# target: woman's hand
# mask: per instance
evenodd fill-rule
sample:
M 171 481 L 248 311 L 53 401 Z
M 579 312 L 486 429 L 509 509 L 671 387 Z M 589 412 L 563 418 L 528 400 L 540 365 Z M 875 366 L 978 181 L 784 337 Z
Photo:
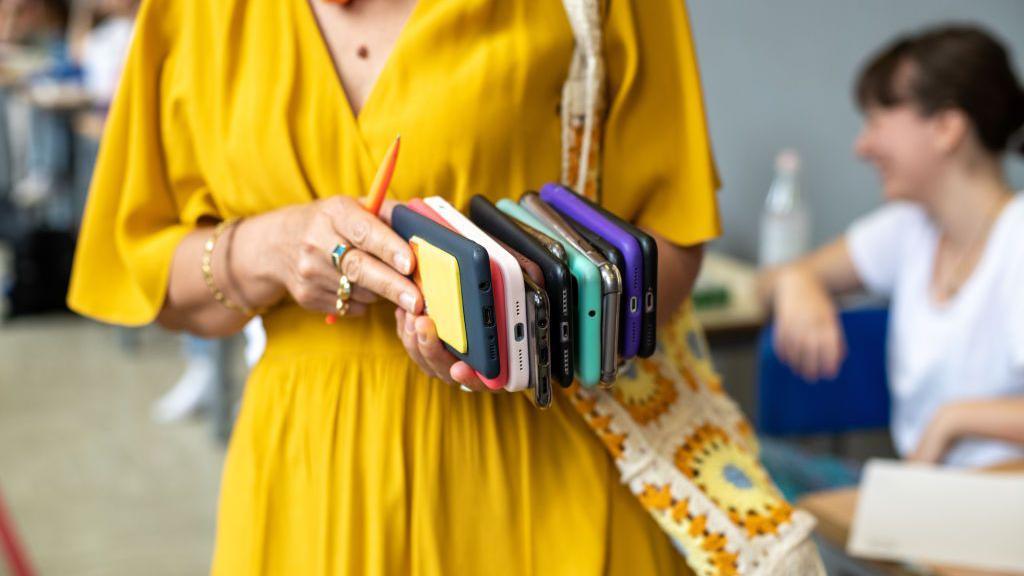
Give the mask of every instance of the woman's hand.
M 396 312 L 396 332 L 406 349 L 410 357 L 414 360 L 424 373 L 452 385 L 459 384 L 472 391 L 485 390 L 484 386 L 471 367 L 464 362 L 460 361 L 444 348 L 437 335 L 435 325 L 429 317 L 412 314 L 398 308 Z
M 914 461 L 928 463 L 939 463 L 943 458 L 957 436 L 957 420 L 958 404 L 949 404 L 936 411 L 920 439 L 917 446 L 908 459 Z
M 417 287 L 407 276 L 416 266 L 410 246 L 389 227 L 394 202 L 385 202 L 379 218 L 365 210 L 357 199 L 338 196 L 306 204 L 291 206 L 243 219 L 226 230 L 211 253 L 211 267 L 214 281 L 230 301 L 253 310 L 273 306 L 289 295 L 302 307 L 321 313 L 334 314 L 341 273 L 333 265 L 330 253 L 339 242 L 348 246 L 341 267 L 353 286 L 348 315 L 364 314 L 368 306 L 382 297 L 413 313 L 420 313 L 424 301 Z M 212 297 L 200 265 L 213 230 L 210 226 L 202 226 L 185 236 L 175 251 L 166 298 L 157 318 L 159 324 L 174 330 L 186 330 L 208 337 L 224 337 L 239 332 L 249 320 L 248 316 L 222 305 Z
M 334 313 L 340 274 L 331 263 L 330 252 L 336 244 L 343 244 L 349 247 L 342 260 L 342 271 L 353 285 L 348 314 L 355 316 L 365 313 L 367 306 L 382 298 L 389 300 L 410 313 L 418 313 L 422 308 L 422 297 L 416 286 L 406 275 L 411 273 L 415 264 L 410 246 L 388 226 L 394 202 L 386 203 L 379 218 L 365 210 L 355 198 L 338 196 L 281 210 L 266 262 L 266 274 L 285 287 L 299 306 L 319 312 Z
M 809 380 L 835 377 L 845 355 L 845 342 L 838 320 L 836 308 L 822 283 L 811 274 L 796 266 L 791 266 L 779 271 L 776 283 L 774 307 L 775 311 L 775 321 L 774 344 L 776 352 L 783 361 L 805 378 Z
M 927 462 L 940 462 L 949 450 L 959 439 L 967 437 L 990 439 L 1024 446 L 1024 396 L 1012 396 L 1008 396 L 962 400 L 946 404 L 936 411 L 913 453 L 908 457 L 912 460 Z

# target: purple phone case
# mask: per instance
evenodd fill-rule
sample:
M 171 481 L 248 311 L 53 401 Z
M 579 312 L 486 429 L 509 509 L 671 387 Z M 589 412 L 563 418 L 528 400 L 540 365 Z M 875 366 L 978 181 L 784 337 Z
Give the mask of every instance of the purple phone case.
M 541 199 L 591 230 L 620 251 L 626 264 L 627 270 L 620 270 L 624 286 L 624 298 L 621 306 L 622 314 L 621 323 L 623 330 L 620 339 L 620 352 L 623 359 L 636 357 L 640 345 L 643 301 L 642 276 L 643 255 L 639 244 L 635 238 L 586 204 L 572 191 L 558 184 L 549 183 L 544 185 L 539 192 Z

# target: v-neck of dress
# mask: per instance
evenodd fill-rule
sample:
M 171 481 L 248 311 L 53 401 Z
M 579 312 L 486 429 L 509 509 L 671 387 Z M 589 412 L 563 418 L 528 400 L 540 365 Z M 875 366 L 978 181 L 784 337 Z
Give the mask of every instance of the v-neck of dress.
M 426 0 L 418 0 L 409 14 L 393 44 L 383 66 L 374 81 L 357 115 L 354 110 L 341 78 L 337 63 L 334 58 L 329 43 L 312 4 L 315 0 L 300 0 L 304 5 L 304 13 L 306 22 L 316 35 L 316 50 L 321 60 L 331 70 L 332 88 L 342 105 L 343 114 L 354 129 L 362 145 L 362 149 L 369 155 L 369 148 L 363 129 L 364 122 L 368 122 L 377 106 L 376 102 L 380 99 L 381 84 L 387 82 L 395 66 L 394 61 L 406 41 L 410 28 L 414 23 Z

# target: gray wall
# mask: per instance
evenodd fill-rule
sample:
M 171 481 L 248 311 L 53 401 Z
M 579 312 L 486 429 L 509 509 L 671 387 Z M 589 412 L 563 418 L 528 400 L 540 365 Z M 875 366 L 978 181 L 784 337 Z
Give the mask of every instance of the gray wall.
M 853 79 L 865 57 L 900 32 L 940 22 L 971 20 L 987 26 L 1008 43 L 1019 74 L 1024 66 L 1024 0 L 781 0 L 759 1 L 721 0 L 687 0 L 700 64 L 712 138 L 723 183 L 720 195 L 725 234 L 715 247 L 748 258 L 756 258 L 759 215 L 772 175 L 774 154 L 789 145 L 801 152 L 804 169 L 802 185 L 812 211 L 815 243 L 820 243 L 842 232 L 852 219 L 878 205 L 881 199 L 877 178 L 871 169 L 853 156 L 852 144 L 861 122 L 850 96 Z M 1024 164 L 1017 155 L 1008 164 L 1011 182 L 1019 189 L 1024 187 Z

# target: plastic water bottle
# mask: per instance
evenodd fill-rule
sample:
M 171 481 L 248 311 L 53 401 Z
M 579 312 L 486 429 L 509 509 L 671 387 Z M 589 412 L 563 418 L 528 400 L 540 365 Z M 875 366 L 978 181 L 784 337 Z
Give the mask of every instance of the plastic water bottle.
M 775 175 L 767 196 L 761 220 L 759 255 L 759 262 L 762 267 L 775 265 L 790 261 L 804 254 L 809 249 L 810 235 L 810 217 L 800 192 L 799 182 L 800 158 L 796 151 L 787 149 L 780 152 L 775 159 Z

